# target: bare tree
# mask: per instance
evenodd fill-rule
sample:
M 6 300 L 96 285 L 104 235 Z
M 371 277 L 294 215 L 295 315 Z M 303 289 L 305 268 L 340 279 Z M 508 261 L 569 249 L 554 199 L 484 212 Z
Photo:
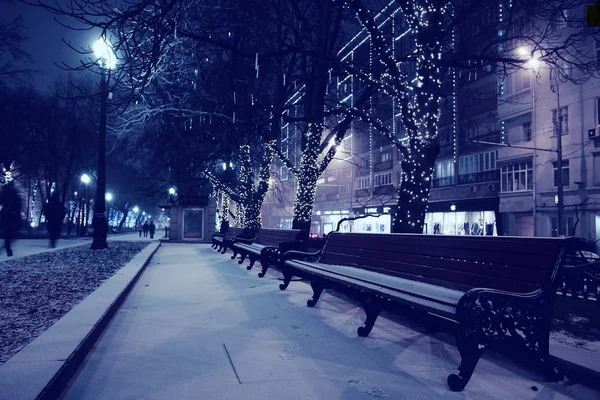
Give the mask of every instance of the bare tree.
M 385 8 L 380 2 L 360 0 L 340 0 L 339 2 L 354 12 L 368 34 L 374 61 L 361 67 L 342 65 L 365 83 L 390 96 L 398 108 L 404 134 L 395 136 L 389 128 L 371 114 L 357 112 L 358 116 L 372 125 L 391 140 L 402 153 L 402 181 L 398 199 L 398 210 L 392 227 L 395 232 L 422 232 L 434 164 L 439 152 L 438 123 L 440 115 L 440 102 L 445 93 L 444 84 L 453 72 L 468 71 L 487 73 L 488 66 L 497 71 L 501 79 L 517 69 L 530 68 L 529 60 L 534 59 L 549 66 L 562 79 L 577 83 L 583 83 L 592 76 L 599 77 L 595 56 L 585 49 L 599 35 L 586 27 L 581 2 L 573 0 L 530 0 L 502 1 L 493 3 L 470 0 L 457 2 L 430 0 L 413 0 L 389 3 Z M 393 51 L 393 31 L 410 39 L 410 51 L 403 53 Z M 373 75 L 373 68 L 385 68 L 383 73 Z

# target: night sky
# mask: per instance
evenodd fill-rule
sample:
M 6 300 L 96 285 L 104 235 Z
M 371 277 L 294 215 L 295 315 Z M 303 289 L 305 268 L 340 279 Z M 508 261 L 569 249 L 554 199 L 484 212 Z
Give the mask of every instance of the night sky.
M 23 45 L 25 51 L 29 52 L 34 62 L 28 67 L 38 70 L 32 74 L 31 81 L 35 88 L 41 91 L 45 91 L 52 87 L 52 83 L 62 75 L 66 77 L 67 73 L 54 64 L 62 65 L 62 61 L 71 65 L 77 65 L 82 57 L 63 43 L 62 39 L 69 41 L 77 48 L 86 46 L 98 37 L 90 31 L 72 31 L 58 24 L 50 13 L 42 9 L 26 5 L 13 0 L 0 0 L 0 20 L 11 20 L 20 14 L 25 18 L 26 34 L 29 38 Z

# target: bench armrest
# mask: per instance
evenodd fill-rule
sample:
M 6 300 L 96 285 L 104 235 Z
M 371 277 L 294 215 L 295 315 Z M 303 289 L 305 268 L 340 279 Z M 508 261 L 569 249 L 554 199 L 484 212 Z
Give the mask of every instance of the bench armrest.
M 304 243 L 302 241 L 298 240 L 293 240 L 295 241 L 283 241 L 278 243 L 278 249 L 283 253 L 287 252 L 288 251 L 302 251 Z
M 460 323 L 471 323 L 478 318 L 485 318 L 500 319 L 505 314 L 515 313 L 515 310 L 520 309 L 526 314 L 535 313 L 541 316 L 545 314 L 544 308 L 550 307 L 552 303 L 546 300 L 547 295 L 544 290 L 540 288 L 528 293 L 517 293 L 500 290 L 483 288 L 473 288 L 465 293 L 460 299 L 457 305 L 456 312 L 457 321 Z
M 254 242 L 254 238 L 246 238 L 240 237 L 236 237 L 231 239 L 236 243 L 251 244 Z
M 213 238 L 218 237 L 225 237 L 226 235 L 227 234 L 220 233 L 216 232 L 218 233 L 214 233 L 212 236 Z
M 284 253 L 282 257 L 282 262 L 292 259 L 298 259 L 304 261 L 315 262 L 321 256 L 322 250 L 315 252 L 306 252 L 291 250 Z

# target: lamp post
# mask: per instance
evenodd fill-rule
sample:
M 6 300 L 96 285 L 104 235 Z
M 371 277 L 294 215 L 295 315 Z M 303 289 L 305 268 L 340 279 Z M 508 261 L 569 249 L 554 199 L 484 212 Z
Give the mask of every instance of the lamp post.
M 112 193 L 108 192 L 105 195 L 105 199 L 107 203 L 107 209 L 108 223 L 110 227 L 111 212 L 111 208 L 110 205 L 113 199 L 113 197 Z
M 79 233 L 80 236 L 84 236 L 86 229 L 86 224 L 87 220 L 86 216 L 87 202 L 87 186 L 91 180 L 88 174 L 83 174 L 80 179 L 83 184 L 83 193 L 80 199 L 81 226 L 78 223 Z
M 560 105 L 559 79 L 558 74 L 550 64 L 548 64 L 550 85 L 552 92 L 556 93 L 557 97 L 557 105 L 555 125 L 556 130 L 557 176 L 556 182 L 557 186 L 557 217 L 558 223 L 557 236 L 565 236 L 565 225 L 563 221 L 564 208 L 563 189 L 562 158 L 562 128 L 563 118 Z M 540 65 L 539 54 L 529 52 L 525 47 L 521 47 L 516 50 L 519 55 L 529 55 L 529 58 L 525 65 L 529 69 L 535 70 L 539 69 Z M 534 187 L 534 202 L 533 206 L 534 228 L 534 237 L 535 235 L 535 219 L 536 217 L 535 186 Z M 534 151 L 533 170 L 534 178 L 534 185 L 535 185 L 535 150 Z M 533 102 L 533 112 L 535 112 L 535 91 L 532 92 Z
M 101 75 L 100 93 L 101 101 L 99 132 L 98 163 L 98 178 L 94 211 L 94 215 L 92 224 L 94 229 L 91 249 L 104 249 L 108 247 L 107 242 L 107 233 L 108 227 L 106 211 L 106 201 L 105 197 L 106 185 L 106 131 L 108 91 L 108 82 L 110 78 L 110 72 L 116 65 L 116 59 L 111 46 L 107 41 L 105 37 L 101 37 L 94 43 L 93 50 L 95 55 L 100 65 Z

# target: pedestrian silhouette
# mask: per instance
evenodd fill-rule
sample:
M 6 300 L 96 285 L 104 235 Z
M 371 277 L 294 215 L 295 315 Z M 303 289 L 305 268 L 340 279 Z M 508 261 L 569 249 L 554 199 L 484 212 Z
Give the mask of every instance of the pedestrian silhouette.
M 54 248 L 56 247 L 56 243 L 60 235 L 62 227 L 63 220 L 66 213 L 65 208 L 60 200 L 58 193 L 55 191 L 51 196 L 49 200 L 44 207 L 44 213 L 46 217 L 47 223 L 47 229 L 49 233 L 51 247 Z
M 139 237 L 142 237 L 143 227 L 144 226 L 140 223 L 138 223 Z
M 145 237 L 147 237 L 148 236 L 149 226 L 147 221 L 145 222 L 144 223 L 142 228 L 144 236 Z
M 0 227 L 4 230 L 5 246 L 6 252 L 9 257 L 14 255 L 11 245 L 19 229 L 21 222 L 21 200 L 12 180 L 2 187 L 0 194 Z
M 150 238 L 153 239 L 155 233 L 156 227 L 154 223 L 155 222 L 151 222 L 149 226 L 149 228 Z

